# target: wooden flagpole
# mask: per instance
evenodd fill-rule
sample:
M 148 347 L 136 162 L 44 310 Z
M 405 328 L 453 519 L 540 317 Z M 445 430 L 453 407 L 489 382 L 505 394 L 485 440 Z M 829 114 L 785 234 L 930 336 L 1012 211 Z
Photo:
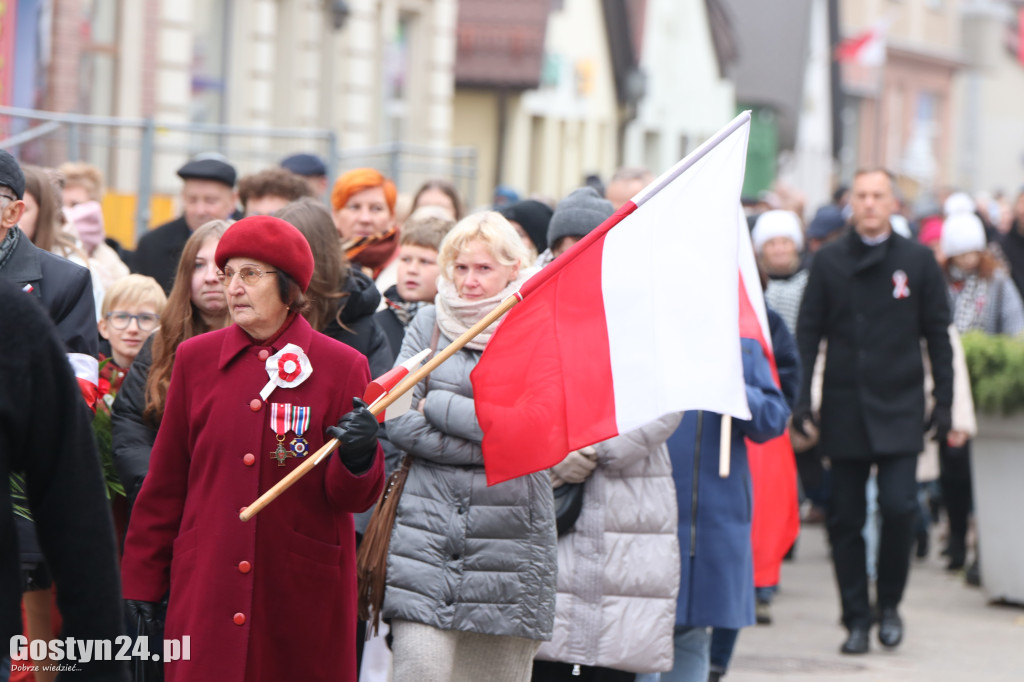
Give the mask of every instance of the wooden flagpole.
M 508 297 L 494 309 L 450 344 L 435 354 L 433 358 L 403 379 L 394 389 L 370 406 L 371 413 L 378 415 L 456 352 L 522 300 L 521 295 L 517 292 Z M 311 470 L 322 460 L 339 446 L 339 441 L 332 438 L 291 472 L 251 504 L 243 509 L 239 516 L 242 521 L 249 521 L 260 511 Z

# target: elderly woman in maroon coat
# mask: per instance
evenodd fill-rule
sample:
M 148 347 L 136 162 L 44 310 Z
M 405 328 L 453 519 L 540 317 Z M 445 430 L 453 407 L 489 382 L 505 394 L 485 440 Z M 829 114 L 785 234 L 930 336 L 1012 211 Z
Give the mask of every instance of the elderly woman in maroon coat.
M 376 500 L 383 483 L 383 459 L 376 439 L 377 421 L 359 399 L 370 378 L 366 359 L 354 350 L 312 330 L 300 313 L 315 261 L 299 230 L 277 218 L 256 215 L 233 224 L 219 243 L 216 257 L 234 325 L 184 341 L 177 351 L 164 417 L 153 449 L 150 470 L 136 502 L 126 540 L 122 569 L 124 592 L 130 617 L 158 621 L 158 603 L 167 596 L 166 639 L 190 638 L 190 660 L 166 663 L 166 680 L 206 681 L 355 680 L 356 585 L 352 512 L 364 511 Z M 281 479 L 324 443 L 329 435 L 342 442 L 337 451 L 246 524 L 238 512 Z

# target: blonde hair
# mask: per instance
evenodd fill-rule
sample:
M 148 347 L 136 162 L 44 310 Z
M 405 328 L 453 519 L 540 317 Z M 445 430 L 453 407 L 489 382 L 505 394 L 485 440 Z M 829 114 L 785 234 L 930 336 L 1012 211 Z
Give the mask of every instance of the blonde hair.
M 157 315 L 161 315 L 167 302 L 167 298 L 162 288 L 154 278 L 139 274 L 130 274 L 117 280 L 106 290 L 101 309 L 101 316 L 121 307 L 134 307 L 151 306 Z
M 104 180 L 102 172 L 97 166 L 83 162 L 66 162 L 60 165 L 58 169 L 64 176 L 64 187 L 80 186 L 84 187 L 90 199 L 96 201 L 102 201 Z
M 486 244 L 491 255 L 502 265 L 528 267 L 530 260 L 530 255 L 520 236 L 505 217 L 495 211 L 484 211 L 469 215 L 458 222 L 444 238 L 440 246 L 438 260 L 442 276 L 451 281 L 454 261 L 468 242 L 479 239 Z
M 434 206 L 425 206 L 415 210 L 402 226 L 399 244 L 417 246 L 438 251 L 445 236 L 455 225 L 456 221 L 448 217 L 444 209 Z

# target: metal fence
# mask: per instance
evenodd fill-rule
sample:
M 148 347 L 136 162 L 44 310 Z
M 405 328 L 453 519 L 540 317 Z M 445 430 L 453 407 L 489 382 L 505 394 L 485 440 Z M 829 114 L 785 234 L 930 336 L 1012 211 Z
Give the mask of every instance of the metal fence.
M 281 158 L 296 151 L 314 153 L 324 158 L 330 179 L 351 168 L 374 167 L 395 181 L 401 192 L 413 193 L 427 179 L 441 177 L 452 181 L 463 195 L 466 205 L 475 205 L 476 154 L 473 148 L 442 148 L 398 142 L 363 148 L 343 148 L 337 134 L 332 130 L 240 127 L 227 125 L 154 121 L 150 119 L 84 115 L 0 106 L 0 148 L 7 149 L 24 163 L 53 167 L 67 161 L 86 161 L 100 167 L 107 181 L 108 190 L 136 196 L 135 232 L 139 236 L 151 227 L 150 200 L 154 195 L 178 194 L 180 183 L 174 172 L 192 155 L 202 152 L 219 152 L 237 168 L 240 176 L 278 164 Z

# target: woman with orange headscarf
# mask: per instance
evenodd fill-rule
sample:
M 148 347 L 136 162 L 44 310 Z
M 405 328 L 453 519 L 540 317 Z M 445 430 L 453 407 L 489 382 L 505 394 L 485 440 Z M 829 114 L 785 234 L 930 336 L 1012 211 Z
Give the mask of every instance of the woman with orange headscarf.
M 397 226 L 394 219 L 394 209 L 398 191 L 393 182 L 376 170 L 369 168 L 360 168 L 346 172 L 337 179 L 331 193 L 332 218 L 340 235 L 349 261 L 359 265 L 367 274 L 376 279 L 384 268 L 394 259 L 398 246 Z

